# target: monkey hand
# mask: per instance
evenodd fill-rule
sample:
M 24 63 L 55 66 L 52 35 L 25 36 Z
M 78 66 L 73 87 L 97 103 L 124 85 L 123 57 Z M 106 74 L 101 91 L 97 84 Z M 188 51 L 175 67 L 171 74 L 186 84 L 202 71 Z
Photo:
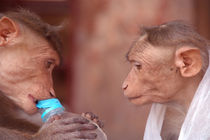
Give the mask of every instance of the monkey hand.
M 106 135 L 101 128 L 105 125 L 99 120 L 98 116 L 97 116 L 91 112 L 85 112 L 87 113 L 82 113 L 82 116 L 88 119 L 89 121 L 90 119 L 90 123 L 92 123 L 96 125 L 97 126 L 99 127 L 95 130 L 94 129 L 94 133 L 98 134 L 97 135 L 97 136 L 96 140 L 107 140 L 107 136 Z
M 88 119 L 88 120 L 92 120 L 94 122 L 101 128 L 105 127 L 104 126 L 104 123 L 98 119 L 100 118 L 93 113 L 91 112 L 85 112 L 87 113 L 82 113 L 82 116 Z
M 67 139 L 71 140 L 88 139 L 96 139 L 97 135 L 97 132 L 94 131 L 98 128 L 97 127 L 94 123 L 92 123 L 88 120 L 80 115 L 76 114 L 70 113 L 65 112 L 65 113 L 58 117 L 56 117 L 50 120 L 44 124 L 38 132 L 33 136 L 32 140 L 60 140 Z

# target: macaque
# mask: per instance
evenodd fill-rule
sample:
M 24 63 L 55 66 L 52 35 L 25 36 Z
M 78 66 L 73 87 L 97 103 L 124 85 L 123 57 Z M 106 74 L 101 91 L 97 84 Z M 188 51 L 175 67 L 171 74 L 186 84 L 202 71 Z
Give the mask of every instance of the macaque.
M 161 132 L 161 136 L 163 140 L 177 140 L 179 136 L 180 130 L 187 113 L 188 109 L 200 82 L 208 66 L 208 41 L 195 32 L 191 26 L 181 21 L 171 21 L 157 26 L 145 27 L 141 28 L 141 32 L 140 36 L 127 53 L 127 59 L 132 65 L 132 67 L 122 86 L 124 91 L 124 95 L 128 98 L 130 102 L 136 105 L 142 105 L 154 102 L 156 103 L 167 104 L 167 109 L 165 115 Z
M 47 99 L 56 97 L 53 87 L 52 72 L 55 66 L 58 66 L 60 62 L 59 50 L 61 46 L 61 42 L 57 33 L 58 28 L 45 23 L 36 15 L 26 10 L 21 9 L 16 11 L 3 14 L 0 15 L 0 88 L 1 94 L 0 103 L 1 107 L 0 112 L 0 139 L 24 140 L 25 139 L 41 140 L 84 139 L 94 139 L 98 136 L 94 132 L 97 127 L 86 119 L 80 115 L 75 115 L 67 112 L 61 115 L 59 119 L 55 119 L 46 123 L 39 129 L 39 126 L 23 119 L 17 118 L 16 109 L 19 108 L 29 114 L 33 114 L 37 112 L 36 102 L 39 100 Z

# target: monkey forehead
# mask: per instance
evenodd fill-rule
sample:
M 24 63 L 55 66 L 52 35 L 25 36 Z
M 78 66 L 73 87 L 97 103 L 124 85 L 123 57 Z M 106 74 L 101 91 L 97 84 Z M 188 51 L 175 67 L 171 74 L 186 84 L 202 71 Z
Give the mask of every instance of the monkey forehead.
M 134 45 L 136 46 L 132 47 L 128 54 L 128 60 L 131 61 L 144 61 L 148 63 L 160 63 L 173 59 L 173 55 L 174 55 L 172 48 L 171 50 L 170 47 L 160 46 L 153 46 L 149 44 L 144 44 L 146 43 L 139 45 Z
M 50 52 L 52 52 L 58 56 L 58 59 L 61 60 L 62 58 L 60 50 L 60 47 L 58 48 L 54 46 L 57 46 L 59 44 L 59 46 L 61 46 L 61 44 L 57 43 L 60 41 L 56 42 L 56 41 L 54 42 L 50 40 L 45 36 L 44 36 L 29 26 L 28 26 L 21 22 L 15 19 L 13 20 L 17 23 L 20 30 L 20 33 L 18 35 L 19 39 L 18 42 L 21 42 L 21 46 L 23 46 L 29 49 L 33 49 L 36 50 L 41 47 L 43 47 L 42 51 L 45 50 L 49 49 L 48 50 L 47 52 L 49 52 L 49 50 L 54 50 Z M 58 38 L 54 38 L 55 40 Z M 51 39 L 53 39 L 52 37 Z
M 145 41 L 144 41 L 146 37 L 147 36 L 143 36 L 139 37 L 139 39 L 133 42 L 129 50 L 126 55 L 127 60 L 131 60 L 130 59 L 138 54 L 139 57 L 139 53 L 140 55 L 144 50 L 149 44 L 150 43 L 148 43 Z
M 59 55 L 50 45 L 47 41 L 41 42 L 41 41 L 37 43 L 30 42 L 32 43 L 28 44 L 28 43 L 26 44 L 19 47 L 21 47 L 24 49 L 20 49 L 24 51 L 25 50 L 28 60 L 31 61 L 31 60 L 35 62 L 43 62 L 41 61 L 50 59 L 54 60 L 55 64 L 58 66 L 60 63 L 60 59 Z M 38 40 L 33 40 L 36 41 Z
M 20 42 L 23 42 L 20 46 L 27 49 L 30 52 L 28 53 L 33 55 L 30 57 L 52 57 L 58 61 L 60 61 L 60 55 L 52 46 L 50 42 L 41 36 L 40 35 L 29 28 L 25 27 L 27 28 L 23 28 L 21 37 Z M 28 39 L 25 39 L 26 38 Z
M 37 52 L 37 56 L 38 55 L 42 57 L 47 57 L 51 58 L 50 57 L 56 60 L 56 64 L 59 65 L 61 60 L 61 55 L 59 51 L 54 48 L 50 42 L 41 36 L 36 36 L 40 39 L 37 40 L 40 40 L 37 45 L 32 46 L 35 48 L 33 48 L 34 52 Z
M 149 47 L 149 44 L 145 42 L 140 42 L 139 41 L 135 42 L 135 43 L 131 48 L 129 52 L 130 56 L 132 54 L 140 53 L 143 53 L 144 50 Z
M 47 45 L 46 46 L 44 45 L 42 46 L 40 46 L 34 49 L 38 50 L 35 52 L 37 55 L 46 56 L 52 56 L 56 58 L 56 59 L 60 59 L 59 58 L 57 51 L 56 51 L 51 47 Z

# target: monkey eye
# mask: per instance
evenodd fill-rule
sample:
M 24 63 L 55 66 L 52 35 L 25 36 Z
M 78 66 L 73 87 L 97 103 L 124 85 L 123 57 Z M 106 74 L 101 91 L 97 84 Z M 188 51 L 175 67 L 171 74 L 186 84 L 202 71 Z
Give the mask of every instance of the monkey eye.
M 139 70 L 143 67 L 142 66 L 139 62 L 134 62 L 134 66 Z
M 46 68 L 49 69 L 50 69 L 53 64 L 54 66 L 55 61 L 52 59 L 48 59 L 50 60 L 47 60 L 46 64 Z

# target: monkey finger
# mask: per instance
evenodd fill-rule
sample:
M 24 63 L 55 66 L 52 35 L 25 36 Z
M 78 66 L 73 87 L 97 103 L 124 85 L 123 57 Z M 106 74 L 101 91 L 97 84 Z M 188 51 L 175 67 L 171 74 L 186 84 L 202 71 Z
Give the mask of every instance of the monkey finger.
M 89 120 L 86 119 L 80 116 L 79 117 L 75 117 L 69 118 L 58 120 L 58 123 L 64 125 L 72 124 L 76 123 L 81 124 L 85 124 L 89 123 Z
M 95 123 L 101 128 L 105 127 L 104 126 L 104 123 L 102 121 L 98 120 L 97 120 L 93 122 L 97 122 Z
M 59 134 L 55 136 L 52 137 L 56 140 L 58 139 L 61 140 L 77 140 L 92 139 L 96 139 L 97 138 L 97 134 L 96 133 L 92 133 L 80 132 L 73 132 L 71 133 L 63 134 Z
M 80 115 L 70 112 L 68 112 L 64 111 L 66 112 L 62 113 L 61 117 L 64 118 L 75 117 L 80 116 Z
M 97 126 L 96 126 L 92 124 L 69 124 L 71 125 L 59 126 L 57 128 L 59 127 L 59 129 L 54 129 L 52 133 L 54 135 L 56 135 L 62 133 L 69 133 L 79 131 L 88 131 L 97 129 Z
M 82 113 L 82 116 L 91 120 L 97 124 L 98 124 L 99 127 L 102 128 L 104 127 L 104 123 L 98 119 L 100 118 L 93 113 L 91 112 L 85 112 L 87 113 Z
M 60 115 L 55 115 L 49 119 L 48 122 L 51 123 L 56 120 L 57 120 L 61 119 Z
M 77 124 L 73 127 L 72 128 L 70 131 L 71 132 L 76 131 L 80 131 L 93 130 L 97 129 L 97 126 L 93 124 L 81 124 L 83 125 L 79 124 L 80 125 Z
M 75 138 L 82 139 L 96 139 L 97 138 L 97 134 L 95 133 L 81 132 L 74 132 L 70 134 Z
M 91 120 L 98 119 L 98 116 L 91 112 L 85 112 L 87 113 L 82 113 L 82 117 L 83 116 Z

